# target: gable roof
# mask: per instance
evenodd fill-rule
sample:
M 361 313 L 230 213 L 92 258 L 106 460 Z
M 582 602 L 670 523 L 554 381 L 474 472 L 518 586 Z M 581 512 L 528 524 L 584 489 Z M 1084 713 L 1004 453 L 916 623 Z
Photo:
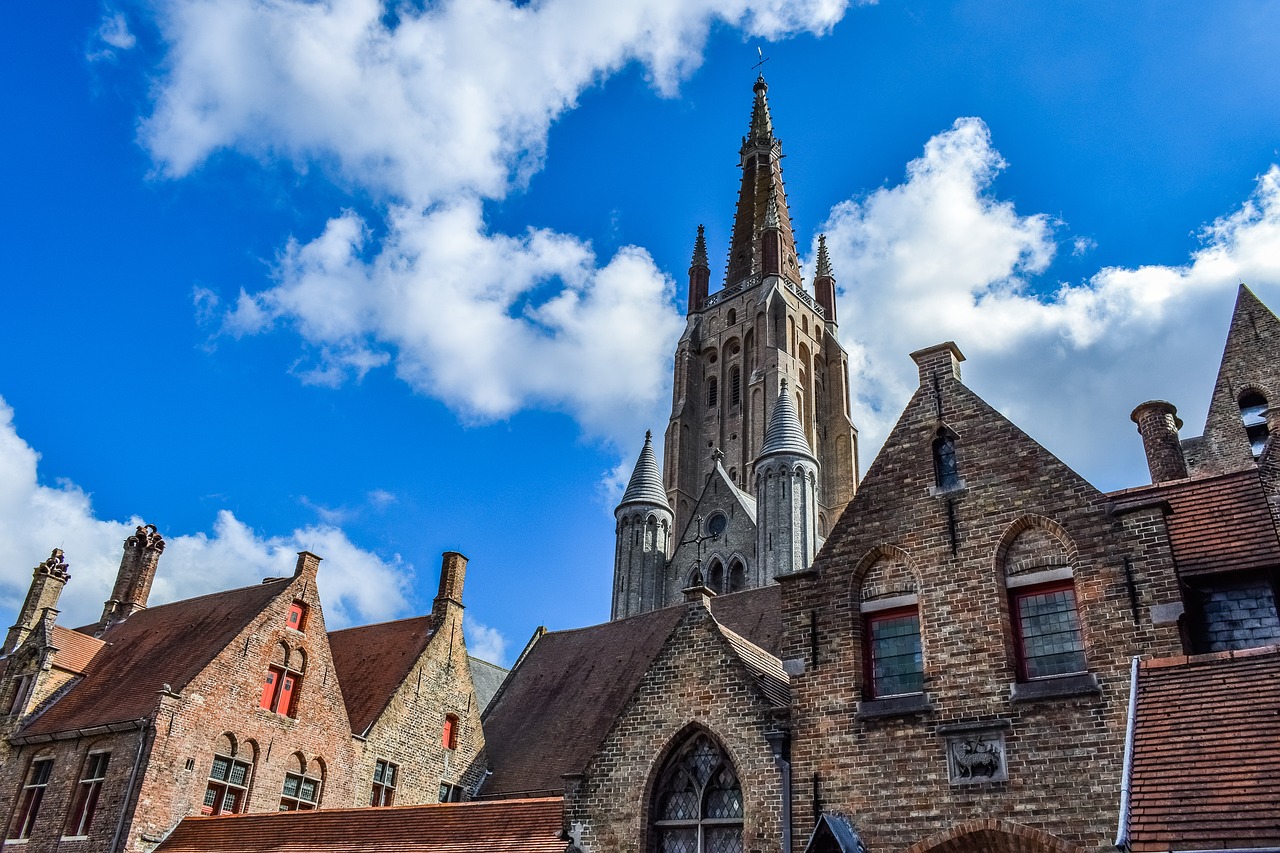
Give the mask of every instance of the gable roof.
M 1197 480 L 1186 480 L 1111 493 L 1118 511 L 1159 501 L 1167 502 L 1171 512 L 1166 517 L 1172 552 L 1180 574 L 1185 577 L 1225 571 L 1237 571 L 1280 565 L 1280 541 L 1258 471 L 1253 469 Z
M 719 630 L 729 643 L 735 654 L 743 664 L 752 674 L 762 694 L 774 707 L 783 708 L 790 706 L 789 676 L 784 672 L 780 659 L 721 624 Z
M 550 798 L 371 808 L 334 809 L 185 818 L 156 849 L 158 853 L 255 853 L 266 850 L 276 853 L 360 853 L 371 850 L 391 850 L 409 853 L 564 853 L 568 842 L 561 837 L 563 800 L 559 796 Z
M 364 735 L 389 703 L 395 692 L 406 679 L 433 635 L 433 619 L 431 614 L 417 617 L 329 632 L 329 643 L 335 669 L 353 732 Z
M 478 706 L 483 713 L 496 695 L 510 670 L 472 656 L 468 656 L 472 677 L 473 685 Z
M 279 579 L 248 587 L 206 595 L 143 610 L 110 627 L 100 638 L 104 645 L 85 668 L 83 680 L 16 735 L 21 738 L 134 721 L 151 715 L 157 705 L 157 693 L 166 685 L 178 692 L 206 667 L 287 585 L 287 579 Z
M 1129 824 L 1129 847 L 1135 851 L 1273 847 L 1280 844 L 1280 707 L 1280 646 L 1260 649 L 1144 662 L 1139 670 Z
M 543 633 L 509 675 L 500 695 L 483 716 L 486 747 L 493 772 L 479 793 L 485 797 L 563 790 L 563 775 L 579 772 L 586 766 L 688 607 L 682 604 L 580 629 Z M 712 598 L 712 611 L 718 622 L 739 637 L 740 657 L 756 659 L 762 656 L 746 647 L 751 644 L 768 653 L 776 649 L 780 632 L 780 588 L 773 586 Z M 776 677 L 766 661 L 756 661 L 753 669 L 777 696 Z
M 52 630 L 51 641 L 57 650 L 53 659 L 54 666 L 76 674 L 82 674 L 96 655 L 106 644 L 101 640 L 73 630 L 54 625 Z

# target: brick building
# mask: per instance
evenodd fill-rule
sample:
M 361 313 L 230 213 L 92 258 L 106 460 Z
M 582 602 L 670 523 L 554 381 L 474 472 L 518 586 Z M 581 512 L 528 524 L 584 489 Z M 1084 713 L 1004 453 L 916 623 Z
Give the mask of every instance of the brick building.
M 320 557 L 302 552 L 292 577 L 265 579 L 261 584 L 149 608 L 146 601 L 165 542 L 150 525 L 128 538 L 116 586 L 99 622 L 74 631 L 56 625 L 58 595 L 70 574 L 60 551 L 35 570 L 31 591 L 6 641 L 0 695 L 6 714 L 0 777 L 0 809 L 6 817 L 6 843 L 27 850 L 149 850 L 187 816 L 426 802 L 457 798 L 479 781 L 483 740 L 461 625 L 465 557 L 445 554 L 439 593 L 430 616 L 328 633 L 316 579 Z

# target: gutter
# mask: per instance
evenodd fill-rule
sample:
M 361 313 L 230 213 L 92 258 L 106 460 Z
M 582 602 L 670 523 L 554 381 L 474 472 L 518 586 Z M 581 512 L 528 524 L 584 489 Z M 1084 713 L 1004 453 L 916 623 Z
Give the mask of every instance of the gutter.
M 53 742 L 64 740 L 72 740 L 112 733 L 121 733 L 140 728 L 145 729 L 150 723 L 150 718 L 143 718 L 138 720 L 113 723 L 85 728 L 72 729 L 48 734 L 26 735 L 19 735 L 9 738 L 10 743 L 18 746 Z
M 1134 744 L 1136 724 L 1137 702 L 1139 679 L 1139 659 L 1136 655 L 1131 662 L 1130 692 L 1121 784 L 1121 792 L 1117 832 L 1114 844 L 1117 849 L 1129 850 L 1129 838 Z M 1219 851 L 1219 853 L 1228 853 L 1228 851 Z M 1187 853 L 1197 853 L 1192 850 Z
M 126 797 L 121 809 L 120 814 L 110 847 L 107 849 L 113 853 L 118 853 L 126 819 L 130 812 L 129 805 L 136 795 L 136 786 L 147 734 L 152 722 L 148 717 L 135 721 L 135 725 L 140 729 L 138 744 L 132 769 L 126 791 Z
M 789 743 L 789 733 L 784 730 L 773 729 L 765 733 L 765 738 L 770 744 L 775 762 L 779 772 L 781 792 L 782 853 L 789 853 L 792 849 L 792 814 L 791 765 L 784 757 Z

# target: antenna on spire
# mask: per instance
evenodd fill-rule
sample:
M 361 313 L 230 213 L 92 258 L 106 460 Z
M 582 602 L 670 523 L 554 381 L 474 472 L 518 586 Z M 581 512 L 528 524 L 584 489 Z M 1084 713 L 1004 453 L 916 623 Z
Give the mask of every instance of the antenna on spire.
M 770 59 L 763 56 L 762 48 L 757 45 L 757 50 L 759 58 L 759 62 L 752 66 L 753 70 L 759 69 L 759 75 L 763 77 L 762 70 L 763 65 Z

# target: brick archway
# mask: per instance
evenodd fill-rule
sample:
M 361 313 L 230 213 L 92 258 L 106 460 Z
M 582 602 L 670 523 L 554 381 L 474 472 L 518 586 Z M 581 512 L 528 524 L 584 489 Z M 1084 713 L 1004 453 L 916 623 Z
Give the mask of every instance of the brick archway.
M 923 840 L 910 847 L 905 853 L 1083 853 L 1083 849 L 1041 830 L 995 819 L 982 819 L 955 824 L 950 830 Z

